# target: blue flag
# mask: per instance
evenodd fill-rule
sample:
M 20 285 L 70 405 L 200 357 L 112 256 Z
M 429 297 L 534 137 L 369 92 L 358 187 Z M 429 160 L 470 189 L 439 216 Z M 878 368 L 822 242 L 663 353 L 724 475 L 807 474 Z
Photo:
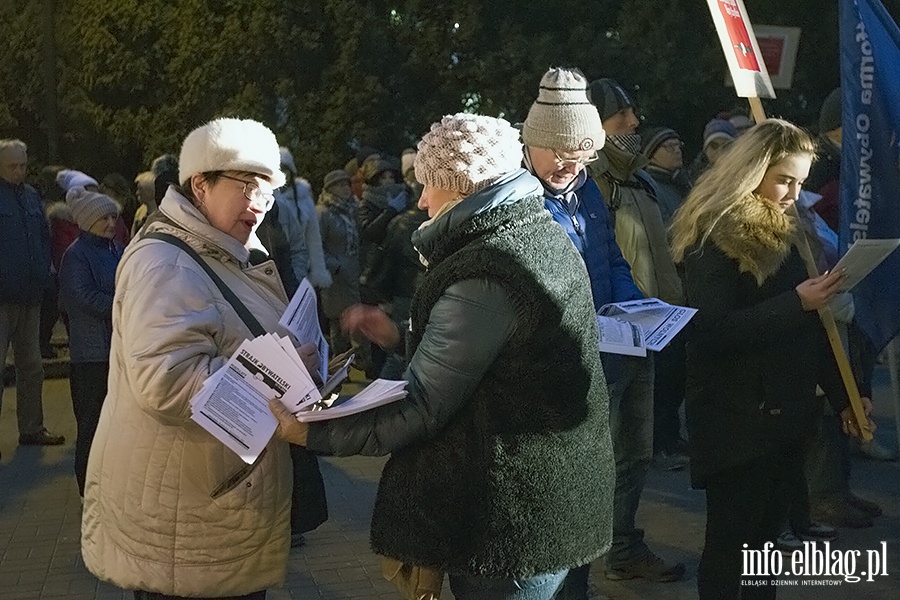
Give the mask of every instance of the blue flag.
M 842 254 L 856 239 L 879 239 L 900 238 L 900 154 L 897 149 L 900 138 L 900 31 L 879 0 L 840 0 L 840 63 L 842 94 L 842 134 L 840 193 L 840 239 Z M 900 331 L 900 249 L 889 257 L 853 289 L 857 320 L 877 349 L 883 349 Z

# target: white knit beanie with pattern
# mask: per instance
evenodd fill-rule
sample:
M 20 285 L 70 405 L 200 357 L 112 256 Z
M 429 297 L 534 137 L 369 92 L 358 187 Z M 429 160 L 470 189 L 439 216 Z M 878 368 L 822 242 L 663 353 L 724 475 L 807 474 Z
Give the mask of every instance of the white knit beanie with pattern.
M 424 185 L 460 192 L 464 197 L 486 187 L 521 166 L 522 150 L 518 131 L 504 119 L 464 113 L 444 116 L 441 121 L 432 125 L 430 130 L 419 143 L 414 165 L 416 179 Z
M 599 151 L 605 143 L 605 134 L 597 108 L 588 100 L 587 89 L 588 81 L 579 69 L 551 68 L 542 77 L 537 99 L 531 107 L 522 128 L 522 138 L 525 145 L 564 151 Z
M 280 168 L 281 156 L 277 140 L 273 132 L 260 122 L 247 119 L 221 118 L 212 121 L 192 131 L 184 140 L 179 157 L 179 181 L 182 185 L 194 174 L 216 171 L 243 171 L 266 176 L 277 189 L 285 184 L 285 177 Z
M 109 215 L 119 215 L 119 208 L 113 199 L 104 194 L 87 190 L 80 186 L 74 186 L 66 193 L 66 203 L 70 208 L 73 217 L 80 229 L 87 231 L 100 219 Z

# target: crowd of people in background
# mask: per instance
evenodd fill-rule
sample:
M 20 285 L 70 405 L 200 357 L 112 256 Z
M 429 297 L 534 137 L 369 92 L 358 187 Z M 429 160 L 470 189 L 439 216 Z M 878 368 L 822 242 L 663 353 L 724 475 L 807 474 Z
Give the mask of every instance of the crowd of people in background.
M 61 319 L 68 336 L 72 405 L 77 424 L 74 471 L 84 506 L 84 557 L 89 570 L 143 597 L 260 597 L 283 577 L 288 549 L 328 518 L 324 485 L 315 454 L 394 454 L 384 472 L 372 525 L 373 548 L 388 560 L 449 579 L 456 598 L 584 600 L 597 597 L 589 578 L 590 562 L 603 554 L 607 579 L 681 580 L 686 567 L 655 554 L 635 519 L 649 469 L 690 470 L 693 485 L 707 491 L 707 530 L 697 585 L 701 599 L 774 598 L 774 587 L 740 588 L 740 543 L 798 549 L 804 540 L 835 540 L 838 527 L 869 527 L 882 509 L 849 489 L 851 448 L 877 460 L 897 458 L 874 442 L 857 444 L 848 433 L 857 433 L 815 309 L 831 305 L 845 334 L 867 408 L 876 353 L 853 319 L 852 297 L 836 293 L 841 273 L 809 279 L 797 249 L 805 238 L 823 273 L 837 262 L 836 211 L 840 156 L 840 89 L 824 101 L 816 139 L 789 123 L 721 112 L 706 123 L 696 158 L 685 160 L 685 135 L 662 123 L 642 123 L 637 105 L 623 84 L 607 77 L 590 82 L 576 69 L 551 69 L 543 76 L 526 120 L 515 128 L 501 119 L 461 114 L 440 119 L 416 146 L 398 153 L 364 147 L 313 184 L 301 176 L 294 156 L 265 126 L 252 121 L 219 118 L 191 132 L 179 153 L 159 156 L 131 181 L 116 172 L 98 179 L 70 167 L 47 166 L 27 185 L 27 147 L 19 140 L 0 140 L 0 350 L 13 344 L 20 445 L 59 445 L 66 441 L 42 426 L 42 361 L 57 357 L 53 337 Z M 409 399 L 359 416 L 307 427 L 277 413 L 284 426 L 237 499 L 215 486 L 241 470 L 241 460 L 187 421 L 189 396 L 255 328 L 274 332 L 284 306 L 305 278 L 318 291 L 321 325 L 335 354 L 353 349 L 367 378 L 408 379 Z M 660 353 L 639 357 L 597 352 L 593 315 L 604 304 L 651 297 L 700 309 L 693 325 Z M 245 305 L 242 310 L 203 279 L 206 259 Z M 150 507 L 140 501 L 148 492 L 168 498 Z M 257 517 L 249 524 L 236 506 L 253 506 Z

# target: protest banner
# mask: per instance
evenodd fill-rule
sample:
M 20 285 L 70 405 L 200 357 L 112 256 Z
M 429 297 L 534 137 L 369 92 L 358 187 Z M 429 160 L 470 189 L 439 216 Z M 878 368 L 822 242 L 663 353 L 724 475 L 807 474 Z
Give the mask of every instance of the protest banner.
M 841 248 L 846 249 L 857 240 L 900 238 L 900 166 L 898 154 L 900 134 L 900 30 L 879 0 L 841 0 L 839 10 L 841 88 L 842 92 L 842 126 L 839 237 Z M 895 415 L 900 414 L 900 377 L 898 371 L 897 337 L 900 329 L 900 252 L 894 252 L 853 289 L 857 322 L 879 351 L 895 340 L 887 353 L 890 364 L 892 394 L 895 404 Z M 895 421 L 897 439 L 900 444 L 900 416 Z

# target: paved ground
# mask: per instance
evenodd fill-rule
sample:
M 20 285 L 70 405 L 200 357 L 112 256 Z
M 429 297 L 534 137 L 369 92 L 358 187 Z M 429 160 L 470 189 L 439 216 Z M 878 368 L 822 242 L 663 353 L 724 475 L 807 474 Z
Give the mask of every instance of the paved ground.
M 129 594 L 98 581 L 86 571 L 79 555 L 80 505 L 72 471 L 74 428 L 67 379 L 56 379 L 45 382 L 45 422 L 51 431 L 65 434 L 69 443 L 57 448 L 16 447 L 14 388 L 4 391 L 0 429 L 0 600 L 84 599 L 89 600 L 130 598 Z M 382 459 L 355 458 L 323 460 L 331 519 L 308 537 L 308 545 L 291 553 L 288 581 L 284 588 L 270 591 L 270 600 L 301 599 L 400 599 L 391 586 L 381 579 L 378 565 L 368 548 L 367 529 Z M 643 582 L 608 583 L 596 577 L 602 591 L 615 600 L 662 598 L 676 600 L 696 598 L 694 578 L 703 536 L 703 495 L 689 488 L 687 474 L 653 472 L 638 517 L 652 545 L 659 553 L 688 563 L 688 580 L 675 584 L 654 584 Z M 835 546 L 841 550 L 878 548 L 881 541 L 887 542 L 889 576 L 868 582 L 825 588 L 785 588 L 778 596 L 782 599 L 900 599 L 900 466 L 896 463 L 855 462 L 854 481 L 858 492 L 881 503 L 886 513 L 871 530 L 843 530 Z M 878 437 L 888 445 L 895 446 L 886 371 L 880 368 L 877 401 L 881 426 Z

